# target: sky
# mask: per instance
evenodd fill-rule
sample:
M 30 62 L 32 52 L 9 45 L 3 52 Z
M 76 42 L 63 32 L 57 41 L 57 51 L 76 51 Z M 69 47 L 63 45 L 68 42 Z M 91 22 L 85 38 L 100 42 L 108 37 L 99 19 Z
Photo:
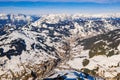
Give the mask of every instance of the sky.
M 52 14 L 57 13 L 57 14 L 61 13 L 70 14 L 80 13 L 85 14 L 83 13 L 88 14 L 93 14 L 110 13 L 120 13 L 120 0 L 0 0 L 0 13 L 5 13 L 20 14 L 18 13 L 22 14 L 37 15 L 48 14 Z

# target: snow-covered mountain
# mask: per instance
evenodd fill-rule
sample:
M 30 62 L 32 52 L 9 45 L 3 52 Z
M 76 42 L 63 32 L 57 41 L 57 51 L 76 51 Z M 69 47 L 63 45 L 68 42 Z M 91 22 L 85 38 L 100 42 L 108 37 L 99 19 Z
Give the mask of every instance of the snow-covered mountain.
M 119 72 L 120 65 L 119 67 L 120 62 L 119 58 L 120 54 L 120 38 L 120 17 L 118 16 L 92 16 L 70 15 L 60 14 L 54 15 L 56 14 L 49 14 L 51 15 L 47 15 L 41 16 L 39 20 L 38 17 L 29 17 L 25 16 L 19 15 L 18 19 L 15 17 L 10 19 L 13 20 L 24 21 L 28 23 L 21 22 L 20 23 L 24 23 L 18 28 L 20 29 L 13 28 L 11 29 L 12 25 L 6 26 L 8 23 L 4 23 L 2 22 L 0 23 L 2 26 L 0 27 L 0 31 L 4 31 L 4 35 L 3 33 L 1 33 L 0 38 L 0 79 L 4 80 L 19 79 L 25 80 L 32 79 L 38 79 L 48 77 L 55 74 L 56 75 L 55 73 L 60 73 L 62 69 L 63 70 L 72 70 L 81 72 L 89 74 L 92 76 L 97 77 L 95 78 L 101 77 L 102 80 L 107 78 L 117 78 L 118 75 L 119 77 L 120 71 Z M 4 15 L 0 15 L 0 20 L 8 20 L 8 16 Z M 19 26 L 19 22 L 14 24 Z M 12 24 L 10 21 L 9 23 Z
M 6 34 L 6 33 L 11 31 L 15 29 L 18 29 L 22 27 L 35 21 L 39 19 L 41 17 L 37 16 L 29 16 L 22 14 L 15 14 L 17 15 L 11 14 L 0 14 L 0 35 Z
M 71 43 L 72 45 L 71 44 L 70 56 L 69 60 L 64 63 L 65 64 L 60 65 L 57 69 L 72 69 L 85 72 L 86 73 L 88 73 L 95 76 L 99 76 L 98 75 L 107 79 L 109 79 L 111 80 L 111 78 L 118 78 L 118 80 L 119 80 L 119 79 L 120 61 L 119 57 L 120 55 L 120 29 L 116 29 L 118 30 L 114 30 L 107 33 L 98 35 L 93 37 L 87 38 L 82 40 L 78 39 L 74 41 L 74 45 L 73 42 Z

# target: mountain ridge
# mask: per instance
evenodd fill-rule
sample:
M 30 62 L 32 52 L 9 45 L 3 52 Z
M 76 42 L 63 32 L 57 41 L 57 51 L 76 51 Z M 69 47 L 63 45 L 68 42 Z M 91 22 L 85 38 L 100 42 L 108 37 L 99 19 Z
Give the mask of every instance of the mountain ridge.
M 120 18 L 113 17 L 104 18 L 100 18 L 78 17 L 76 18 L 72 16 L 71 17 L 64 15 L 51 15 L 41 16 L 40 19 L 35 20 L 34 22 L 28 23 L 27 23 L 19 28 L 20 29 L 13 28 L 12 31 L 9 31 L 12 26 L 8 26 L 6 30 L 3 25 L 1 31 L 5 30 L 5 33 L 0 36 L 0 67 L 1 71 L 0 75 L 0 79 L 20 79 L 24 80 L 36 78 L 43 78 L 55 71 L 56 72 L 62 70 L 60 69 L 64 70 L 64 68 L 69 69 L 69 67 L 72 69 L 85 72 L 90 74 L 94 76 L 94 75 L 98 75 L 107 78 L 113 78 L 120 73 L 118 69 L 119 69 L 119 65 L 117 66 L 119 59 L 117 61 L 114 57 L 119 58 L 119 45 L 117 44 L 120 44 L 119 40 L 120 22 Z M 101 66 L 104 67 L 104 64 L 110 59 L 112 63 L 113 58 L 116 62 L 115 63 L 107 64 L 105 67 L 110 71 L 104 70 L 105 69 L 100 67 Z M 113 71 L 115 76 L 112 75 L 108 72 L 113 70 L 117 71 Z M 100 62 L 100 66 L 99 66 L 96 62 Z M 104 59 L 103 62 L 99 60 Z M 97 67 L 98 67 L 100 68 L 98 70 Z M 107 41 L 109 42 L 104 42 Z M 108 50 L 107 52 L 105 51 Z M 33 75 L 34 72 L 34 76 Z

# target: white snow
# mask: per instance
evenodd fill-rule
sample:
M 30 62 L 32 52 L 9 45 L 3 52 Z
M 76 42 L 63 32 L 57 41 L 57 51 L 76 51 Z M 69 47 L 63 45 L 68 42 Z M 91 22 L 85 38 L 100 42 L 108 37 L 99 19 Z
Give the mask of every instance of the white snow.
M 0 70 L 3 68 L 4 71 L 0 71 L 0 76 L 1 75 L 5 72 L 11 69 L 12 71 L 17 72 L 23 70 L 23 67 L 21 66 L 22 67 L 18 66 L 22 63 L 24 63 L 28 64 L 29 62 L 33 65 L 39 64 L 43 61 L 46 61 L 52 58 L 53 59 L 57 59 L 56 56 L 56 54 L 63 53 L 64 55 L 65 51 L 64 49 L 63 51 L 63 45 L 62 41 L 69 40 L 72 42 L 73 41 L 73 43 L 70 44 L 71 50 L 71 59 L 65 63 L 68 65 L 72 68 L 80 70 L 82 68 L 87 68 L 91 70 L 97 68 L 95 67 L 100 67 L 99 72 L 105 71 L 104 76 L 107 77 L 113 77 L 118 73 L 120 73 L 120 67 L 112 68 L 110 67 L 119 65 L 120 63 L 120 54 L 111 56 L 112 57 L 107 57 L 102 55 L 98 56 L 94 56 L 93 58 L 89 58 L 89 50 L 83 50 L 83 46 L 79 45 L 80 46 L 76 46 L 77 42 L 74 42 L 77 38 L 80 38 L 81 40 L 87 38 L 100 34 L 104 33 L 104 29 L 107 32 L 118 28 L 108 23 L 105 18 L 112 17 L 120 17 L 120 15 L 119 14 L 113 15 L 103 15 L 105 14 L 99 15 L 93 15 L 85 14 L 87 15 L 79 14 L 72 15 L 64 14 L 48 14 L 50 15 L 45 15 L 43 16 L 38 20 L 32 23 L 26 27 L 25 26 L 20 30 L 16 30 L 12 29 L 13 31 L 13 32 L 7 35 L 0 36 L 0 39 L 4 38 L 6 36 L 9 38 L 0 42 L 1 46 L 3 43 L 2 49 L 3 47 L 5 52 L 11 49 L 9 43 L 13 40 L 20 38 L 24 39 L 27 47 L 25 48 L 29 51 L 23 51 L 21 55 L 19 56 L 12 56 L 11 60 L 8 60 L 6 56 L 0 58 L 0 64 L 5 62 L 6 60 L 6 65 L 5 63 L 4 67 L 0 67 Z M 45 24 L 42 25 L 43 22 L 50 24 L 56 24 L 60 22 L 61 21 L 66 21 L 64 20 L 72 21 L 73 25 L 74 25 L 75 29 L 70 29 L 70 25 L 61 26 L 61 28 L 56 29 L 59 31 L 65 30 L 64 29 L 66 28 L 72 35 L 69 37 L 67 37 L 63 34 L 58 33 L 60 32 L 54 31 L 53 35 L 54 34 L 55 37 L 61 40 L 58 42 L 53 42 L 50 36 L 48 36 L 49 32 L 49 30 L 53 30 L 56 28 L 54 27 L 47 27 L 47 25 Z M 87 24 L 86 22 L 84 26 L 84 27 L 78 23 L 74 21 L 73 20 L 81 18 L 81 19 L 86 20 L 89 18 L 100 18 L 98 17 L 102 18 L 101 20 L 105 23 L 102 28 L 99 29 L 99 31 L 92 29 L 95 28 L 99 28 L 99 26 L 93 26 L 93 20 L 88 20 Z M 33 43 L 38 44 L 42 47 L 45 48 L 45 45 L 53 47 L 55 47 L 56 51 L 51 51 L 45 52 L 44 50 L 38 49 L 34 47 L 36 49 L 32 49 L 31 46 Z M 16 19 L 17 20 L 24 20 L 31 21 L 31 17 L 30 16 L 18 15 L 11 15 L 12 20 Z M 71 71 L 64 71 L 59 74 L 69 73 L 71 73 L 67 76 L 71 78 L 77 77 L 73 75 L 74 74 L 69 72 Z M 43 41 L 45 41 L 43 45 L 42 41 L 42 39 L 40 42 L 36 40 L 37 35 L 41 36 L 45 39 Z M 84 59 L 89 59 L 90 63 L 86 66 L 82 66 L 84 65 L 82 63 Z M 0 14 L 0 19 L 7 19 L 7 18 L 6 14 Z M 32 27 L 37 28 L 39 29 L 35 31 L 31 31 Z M 40 28 L 44 28 L 47 30 L 40 31 Z M 69 68 L 65 65 L 61 66 L 64 68 Z M 119 46 L 117 48 L 120 52 L 120 43 Z M 60 35 L 62 35 L 62 38 L 56 37 Z M 103 47 L 107 48 L 107 46 L 105 46 Z M 105 41 L 107 44 L 109 43 Z M 11 48 L 14 49 L 14 47 Z M 50 52 L 50 54 L 47 53 Z M 112 73 L 112 74 L 110 73 L 111 71 Z
M 120 52 L 120 43 L 119 46 L 117 48 Z

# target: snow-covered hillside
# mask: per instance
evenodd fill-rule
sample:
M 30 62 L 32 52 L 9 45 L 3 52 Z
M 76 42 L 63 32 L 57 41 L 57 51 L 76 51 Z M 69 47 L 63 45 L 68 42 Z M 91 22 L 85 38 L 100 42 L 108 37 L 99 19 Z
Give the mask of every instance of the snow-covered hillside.
M 68 60 L 63 64 L 60 65 L 57 69 L 57 70 L 60 69 L 72 69 L 85 72 L 86 73 L 88 73 L 92 75 L 96 76 L 100 75 L 98 76 L 104 77 L 108 79 L 115 78 L 119 76 L 120 70 L 120 52 L 119 48 L 120 42 L 120 29 L 116 29 L 118 30 L 114 30 L 104 34 L 98 35 L 90 38 L 82 39 L 84 40 L 76 39 L 78 40 L 74 41 L 74 45 L 72 42 L 70 53 L 70 57 L 69 60 Z
M 13 28 L 11 29 L 12 25 L 0 27 L 0 79 L 4 80 L 19 79 L 26 80 L 31 79 L 35 79 L 44 78 L 56 73 L 62 73 L 59 71 L 64 70 L 74 70 L 74 71 L 86 73 L 97 78 L 99 77 L 104 78 L 118 78 L 115 76 L 119 75 L 120 71 L 119 72 L 120 65 L 119 67 L 120 62 L 119 58 L 120 48 L 120 33 L 119 35 L 120 29 L 120 17 L 112 16 L 105 16 L 101 17 L 97 16 L 91 16 L 71 15 L 59 14 L 57 15 L 53 14 L 49 14 L 51 15 L 47 15 L 41 16 L 40 20 L 38 18 L 28 23 L 31 18 L 31 16 L 28 20 L 27 17 L 23 16 L 18 16 L 19 20 L 24 19 L 28 22 L 24 25 L 22 25 L 19 29 Z M 0 15 L 0 20 L 4 19 L 4 20 L 9 18 L 4 15 Z M 19 25 L 19 23 L 17 23 L 13 25 Z M 3 22 L 0 23 L 4 26 Z
M 0 14 L 0 35 L 2 35 L 8 32 L 9 31 L 11 31 L 15 29 L 18 29 L 22 27 L 35 21 L 39 19 L 41 17 L 35 16 L 28 16 L 21 14 L 16 15 L 18 14 L 14 15 L 15 14 Z

